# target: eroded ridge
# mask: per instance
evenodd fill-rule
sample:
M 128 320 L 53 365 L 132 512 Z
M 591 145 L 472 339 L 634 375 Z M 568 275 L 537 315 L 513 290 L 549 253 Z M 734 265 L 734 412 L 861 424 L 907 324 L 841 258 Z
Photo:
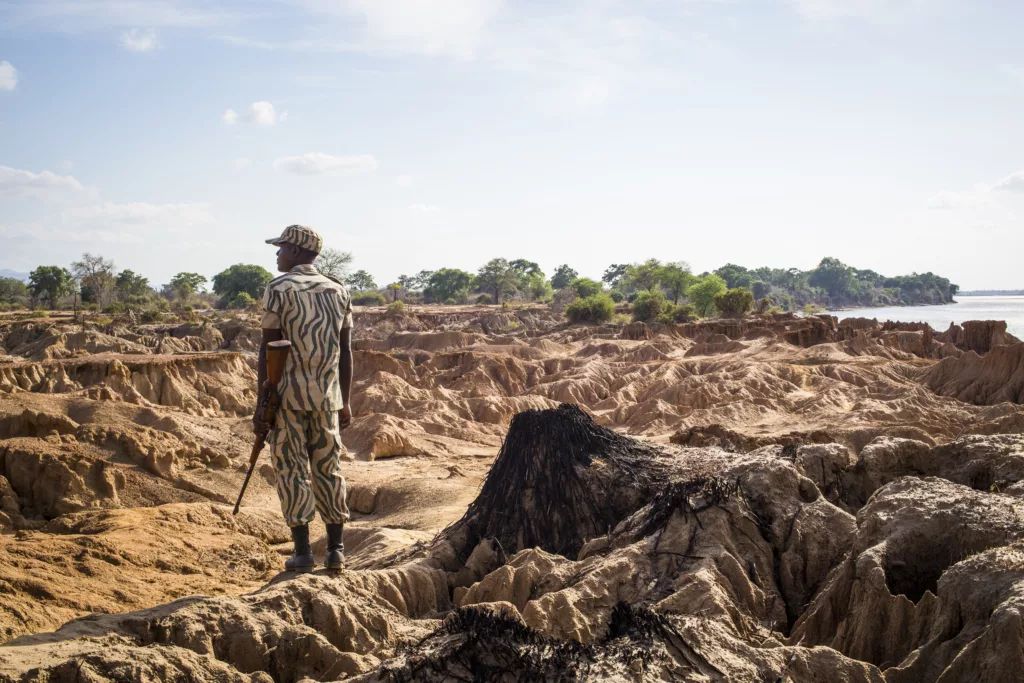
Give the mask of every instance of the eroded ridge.
M 297 577 L 281 573 L 281 545 L 287 538 L 273 495 L 273 468 L 262 467 L 239 518 L 229 514 L 250 443 L 255 323 L 241 319 L 167 326 L 89 328 L 59 322 L 1 326 L 0 395 L 0 609 L 0 678 L 22 681 L 172 680 L 241 681 L 571 680 L 678 681 L 1012 681 L 1022 668 L 1020 496 L 1024 486 L 1024 411 L 1019 405 L 1020 345 L 997 324 L 969 323 L 940 333 L 920 325 L 781 316 L 678 326 L 569 327 L 545 310 L 462 309 L 362 315 L 357 321 L 357 420 L 348 434 L 351 522 L 345 530 L 348 570 Z

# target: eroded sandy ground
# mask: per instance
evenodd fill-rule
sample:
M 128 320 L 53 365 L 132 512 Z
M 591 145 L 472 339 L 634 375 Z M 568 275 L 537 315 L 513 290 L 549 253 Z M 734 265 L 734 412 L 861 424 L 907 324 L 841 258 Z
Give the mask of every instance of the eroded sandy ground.
M 628 681 L 1017 681 L 1024 668 L 1024 407 L 1024 347 L 995 323 L 970 324 L 939 333 L 915 325 L 885 326 L 864 320 L 765 318 L 665 327 L 569 327 L 547 309 L 418 309 L 399 318 L 366 311 L 357 317 L 355 423 L 346 434 L 352 523 L 346 528 L 347 570 L 296 577 L 280 573 L 288 546 L 265 457 L 240 515 L 229 514 L 250 449 L 258 329 L 246 318 L 173 325 L 99 328 L 62 321 L 0 322 L 0 637 L 0 679 L 21 681 L 183 680 L 196 681 L 613 680 Z

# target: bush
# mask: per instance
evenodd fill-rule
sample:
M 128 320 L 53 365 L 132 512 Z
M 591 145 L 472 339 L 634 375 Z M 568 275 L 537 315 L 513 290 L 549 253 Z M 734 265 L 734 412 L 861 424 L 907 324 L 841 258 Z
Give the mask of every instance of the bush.
M 642 292 L 638 295 L 633 304 L 633 320 L 636 321 L 648 322 L 656 320 L 666 309 L 668 303 L 665 298 L 664 293 L 659 290 Z
M 611 290 L 609 293 L 610 298 L 616 303 L 620 303 L 625 299 L 625 295 L 621 291 L 617 290 Z
M 757 302 L 756 312 L 763 315 L 768 312 L 771 307 L 771 301 L 767 298 L 762 298 Z
M 663 312 L 655 321 L 664 324 L 683 324 L 697 319 L 696 309 L 692 304 L 686 303 L 677 306 L 668 301 Z
M 606 294 L 600 293 L 584 298 L 577 299 L 570 304 L 566 310 L 566 316 L 573 323 L 581 323 L 585 322 L 596 323 L 607 322 L 613 318 L 615 305 L 614 301 Z
M 352 299 L 352 304 L 359 306 L 383 306 L 386 304 L 386 300 L 384 296 L 378 292 L 364 292 L 355 295 Z
M 229 303 L 229 308 L 234 309 L 247 309 L 255 304 L 255 300 L 248 292 L 240 291 L 235 294 L 231 299 Z
M 395 316 L 399 316 L 404 314 L 405 304 L 401 301 L 393 301 L 387 308 L 387 314 Z
M 481 305 L 488 305 L 491 301 L 491 297 L 486 294 L 481 294 L 475 300 L 476 304 Z
M 714 305 L 722 317 L 731 318 L 741 318 L 752 309 L 754 302 L 753 294 L 749 289 L 738 287 L 716 294 L 714 298 Z
M 163 315 L 160 311 L 153 309 L 149 309 L 144 311 L 140 317 L 141 322 L 146 323 L 151 323 L 160 321 Z
M 813 303 L 807 303 L 804 308 L 804 315 L 809 316 L 815 315 L 820 313 L 824 310 L 817 305 Z
M 444 301 L 445 306 L 446 305 L 450 305 L 452 306 L 457 305 L 457 301 L 453 298 L 449 298 Z M 488 301 L 490 300 L 488 296 Z
M 588 298 L 601 293 L 604 286 L 600 283 L 588 278 L 577 278 L 571 282 L 571 287 L 575 289 L 578 294 L 581 298 Z
M 615 314 L 612 319 L 611 322 L 616 325 L 625 325 L 631 322 L 630 316 L 625 314 Z

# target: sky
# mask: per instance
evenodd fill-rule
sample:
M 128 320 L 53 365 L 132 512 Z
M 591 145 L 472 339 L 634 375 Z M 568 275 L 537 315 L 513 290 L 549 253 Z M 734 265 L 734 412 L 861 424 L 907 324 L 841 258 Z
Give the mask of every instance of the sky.
M 274 249 L 263 242 L 296 222 L 319 230 L 327 246 L 346 251 L 383 286 L 401 275 L 448 266 L 473 271 L 495 256 L 536 260 L 549 275 L 562 262 L 594 278 L 610 264 L 646 260 L 687 261 L 697 273 L 724 265 L 813 268 L 824 255 L 889 275 L 932 271 L 969 289 L 1024 287 L 1024 40 L 1024 4 L 1018 0 L 412 0 L 0 0 L 0 267 L 26 272 L 40 265 L 67 265 L 84 252 L 99 253 L 161 285 L 180 270 L 212 275 L 235 263 L 256 263 L 274 271 Z

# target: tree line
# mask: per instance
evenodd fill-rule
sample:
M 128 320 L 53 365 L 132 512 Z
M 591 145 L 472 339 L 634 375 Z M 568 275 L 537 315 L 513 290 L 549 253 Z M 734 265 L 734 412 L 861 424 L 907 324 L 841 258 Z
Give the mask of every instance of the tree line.
M 870 270 L 859 270 L 827 256 L 812 270 L 762 268 L 750 269 L 730 263 L 712 272 L 694 274 L 687 262 L 650 259 L 642 262 L 611 264 L 597 281 L 583 276 L 568 264 L 558 265 L 549 279 L 537 263 L 526 259 L 493 258 L 473 272 L 447 267 L 401 276 L 381 288 L 367 270 L 353 270 L 353 254 L 328 248 L 315 263 L 321 272 L 351 288 L 355 305 L 368 306 L 404 301 L 451 305 L 475 303 L 499 304 L 510 301 L 555 303 L 566 308 L 567 316 L 584 320 L 609 320 L 617 303 L 630 302 L 634 319 L 679 322 L 712 315 L 739 316 L 753 309 L 790 311 L 855 306 L 913 305 L 951 302 L 959 287 L 932 273 L 887 277 Z M 0 306 L 48 304 L 52 309 L 69 303 L 115 313 L 127 307 L 166 310 L 171 304 L 247 308 L 259 301 L 272 274 L 259 265 L 236 264 L 208 279 L 200 273 L 180 272 L 158 290 L 144 277 L 128 269 L 118 270 L 112 260 L 88 252 L 67 267 L 42 265 L 31 272 L 28 283 L 0 277 Z

